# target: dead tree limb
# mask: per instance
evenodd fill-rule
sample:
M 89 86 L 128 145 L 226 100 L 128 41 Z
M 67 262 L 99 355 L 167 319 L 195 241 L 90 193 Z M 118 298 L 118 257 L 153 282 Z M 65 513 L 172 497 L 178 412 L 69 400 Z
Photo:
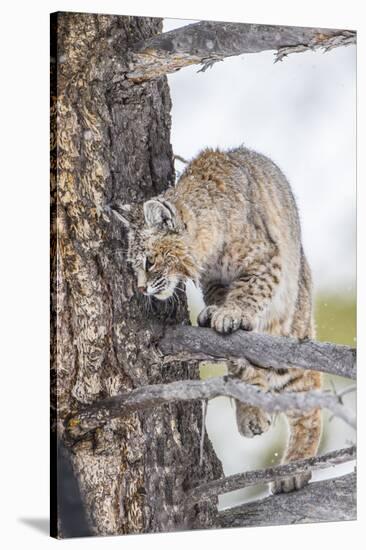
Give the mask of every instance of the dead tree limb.
M 130 67 L 129 78 L 138 82 L 155 78 L 164 74 L 173 72 L 191 64 L 201 64 L 204 70 L 223 58 L 249 53 L 255 53 L 270 50 L 276 50 L 276 60 L 281 60 L 290 53 L 321 48 L 328 50 L 336 47 L 356 43 L 356 32 L 347 30 L 279 26 L 236 23 L 228 23 L 203 21 L 170 31 L 151 38 L 138 44 L 135 50 L 134 60 Z
M 356 520 L 356 476 L 354 472 L 340 477 L 311 483 L 300 491 L 286 494 L 278 494 L 220 512 L 217 527 L 237 527 L 296 524 L 302 523 Z
M 176 357 L 188 359 L 215 360 L 246 359 L 253 365 L 265 368 L 281 369 L 291 367 L 320 371 L 341 376 L 352 379 L 356 379 L 356 350 L 347 346 L 309 340 L 301 341 L 292 338 L 278 337 L 240 330 L 230 335 L 222 336 L 211 329 L 187 326 L 168 327 L 158 345 L 161 353 L 169 358 Z
M 229 492 L 251 486 L 283 479 L 303 472 L 330 468 L 343 463 L 351 461 L 356 459 L 356 445 L 350 447 L 341 449 L 307 459 L 263 469 L 244 472 L 206 483 L 191 490 L 187 495 L 187 502 L 193 503 L 208 499 Z
M 81 410 L 66 420 L 66 427 L 70 435 L 76 437 L 105 424 L 113 419 L 122 417 L 133 412 L 143 410 L 162 405 L 195 400 L 210 399 L 220 396 L 231 397 L 239 401 L 263 408 L 269 412 L 278 412 L 290 410 L 297 410 L 306 411 L 317 407 L 330 409 L 334 416 L 339 417 L 355 429 L 356 421 L 353 414 L 347 410 L 335 395 L 317 390 L 297 393 L 266 393 L 253 386 L 236 379 L 224 376 L 205 380 L 184 380 L 164 384 L 148 385 L 102 400 L 97 401 Z

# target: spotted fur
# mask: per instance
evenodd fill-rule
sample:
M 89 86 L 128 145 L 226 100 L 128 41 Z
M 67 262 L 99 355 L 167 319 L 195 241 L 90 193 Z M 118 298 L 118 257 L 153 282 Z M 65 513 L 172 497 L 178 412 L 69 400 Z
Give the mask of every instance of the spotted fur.
M 198 325 L 211 327 L 222 334 L 242 329 L 304 339 L 315 336 L 312 309 L 311 273 L 302 248 L 299 216 L 294 198 L 285 176 L 271 160 L 253 151 L 241 147 L 227 151 L 206 149 L 188 165 L 175 187 L 167 190 L 164 194 L 131 209 L 123 222 L 129 224 L 129 258 L 136 272 L 138 289 L 145 295 L 163 300 L 172 297 L 179 283 L 192 278 L 201 288 L 206 306 L 198 317 Z M 302 391 L 320 387 L 321 381 L 319 373 L 294 369 L 277 371 L 246 366 L 239 375 L 247 382 L 256 385 L 265 391 Z M 321 429 L 320 410 L 314 410 L 304 415 L 289 413 L 290 436 L 283 462 L 316 455 Z M 248 438 L 261 434 L 270 427 L 272 419 L 264 410 L 237 402 L 236 414 L 239 431 Z M 274 491 L 289 491 L 302 487 L 308 480 L 308 476 L 298 476 L 279 482 L 273 487 Z M 231 368 L 237 372 L 239 366 L 233 364 Z

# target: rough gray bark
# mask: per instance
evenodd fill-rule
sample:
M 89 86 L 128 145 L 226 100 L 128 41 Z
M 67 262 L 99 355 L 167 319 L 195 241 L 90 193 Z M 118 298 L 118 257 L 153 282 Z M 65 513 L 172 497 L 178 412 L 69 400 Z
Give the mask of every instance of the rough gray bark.
M 239 359 L 246 359 L 254 365 L 265 368 L 280 369 L 290 367 L 295 367 L 325 372 L 353 379 L 356 379 L 356 350 L 347 346 L 308 340 L 300 341 L 292 338 L 278 337 L 240 330 L 230 335 L 223 336 L 210 329 L 204 328 L 181 326 L 167 328 L 162 338 L 158 343 L 158 348 L 164 356 L 168 356 L 169 360 L 174 357 L 208 360 Z
M 134 289 L 134 278 L 126 262 L 126 235 L 119 222 L 107 216 L 105 206 L 116 198 L 128 202 L 140 202 L 163 191 L 174 182 L 173 158 L 170 143 L 170 95 L 165 77 L 138 86 L 124 79 L 135 43 L 150 38 L 161 30 L 161 19 L 85 14 L 59 13 L 52 16 L 53 46 L 51 61 L 53 74 L 51 114 L 51 188 L 52 198 L 51 257 L 52 311 L 51 322 L 52 430 L 69 445 L 74 472 L 79 484 L 92 531 L 98 535 L 163 531 L 187 528 L 209 527 L 214 524 L 217 509 L 213 503 L 196 506 L 187 517 L 181 506 L 183 491 L 202 481 L 222 476 L 221 466 L 206 436 L 203 466 L 199 470 L 201 409 L 200 403 L 174 404 L 146 412 L 133 412 L 71 442 L 64 430 L 64 418 L 83 405 L 149 384 L 168 383 L 181 378 L 198 378 L 198 369 L 182 361 L 162 370 L 150 348 L 155 323 L 177 324 L 189 322 L 184 297 L 167 312 L 164 305 L 149 313 L 143 310 Z
M 208 499 L 225 493 L 255 485 L 263 484 L 282 479 L 304 472 L 330 468 L 339 464 L 351 461 L 356 459 L 356 445 L 350 447 L 334 451 L 307 459 L 263 469 L 245 472 L 229 476 L 218 480 L 214 480 L 191 490 L 186 497 L 187 501 L 192 504 L 199 501 Z
M 314 408 L 327 408 L 336 416 L 341 418 L 352 427 L 356 429 L 356 420 L 353 414 L 345 408 L 340 399 L 335 395 L 316 390 L 304 392 L 265 393 L 253 385 L 247 384 L 237 379 L 225 376 L 204 380 L 185 380 L 162 384 L 149 385 L 101 400 L 85 407 L 76 414 L 66 419 L 65 423 L 68 433 L 76 437 L 129 413 L 173 403 L 212 399 L 219 396 L 231 397 L 241 402 L 260 407 L 272 413 L 294 410 L 308 411 Z
M 243 527 L 273 525 L 301 524 L 302 523 L 356 520 L 356 474 L 352 473 L 337 478 L 311 483 L 300 491 L 293 493 L 275 495 L 223 511 L 219 515 L 218 527 Z
M 277 50 L 276 60 L 281 60 L 290 53 L 319 48 L 330 49 L 356 43 L 356 31 L 329 29 L 263 25 L 236 23 L 229 23 L 204 21 L 179 28 L 144 41 L 137 45 L 128 77 L 136 81 L 141 81 L 179 70 L 183 67 L 194 64 L 203 64 L 203 70 L 226 57 L 249 53 L 255 53 L 270 50 Z

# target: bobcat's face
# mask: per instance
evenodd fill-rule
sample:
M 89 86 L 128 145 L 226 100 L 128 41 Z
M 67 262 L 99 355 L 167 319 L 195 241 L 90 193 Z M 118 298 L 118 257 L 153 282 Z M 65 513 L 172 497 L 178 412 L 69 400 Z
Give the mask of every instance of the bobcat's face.
M 153 199 L 143 204 L 144 219 L 134 223 L 128 222 L 129 238 L 128 259 L 136 275 L 138 291 L 144 295 L 162 300 L 166 300 L 172 296 L 179 283 L 189 278 L 196 278 L 197 274 L 194 262 L 186 243 L 186 232 L 184 226 L 179 220 L 174 206 L 162 199 Z M 126 217 L 124 221 L 127 226 Z

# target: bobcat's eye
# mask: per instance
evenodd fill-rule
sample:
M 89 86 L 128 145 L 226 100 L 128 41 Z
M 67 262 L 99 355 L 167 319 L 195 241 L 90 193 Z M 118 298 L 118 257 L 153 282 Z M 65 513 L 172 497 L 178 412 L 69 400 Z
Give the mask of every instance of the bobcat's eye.
M 151 256 L 147 256 L 145 260 L 145 270 L 148 271 L 152 268 L 155 262 L 155 259 Z

